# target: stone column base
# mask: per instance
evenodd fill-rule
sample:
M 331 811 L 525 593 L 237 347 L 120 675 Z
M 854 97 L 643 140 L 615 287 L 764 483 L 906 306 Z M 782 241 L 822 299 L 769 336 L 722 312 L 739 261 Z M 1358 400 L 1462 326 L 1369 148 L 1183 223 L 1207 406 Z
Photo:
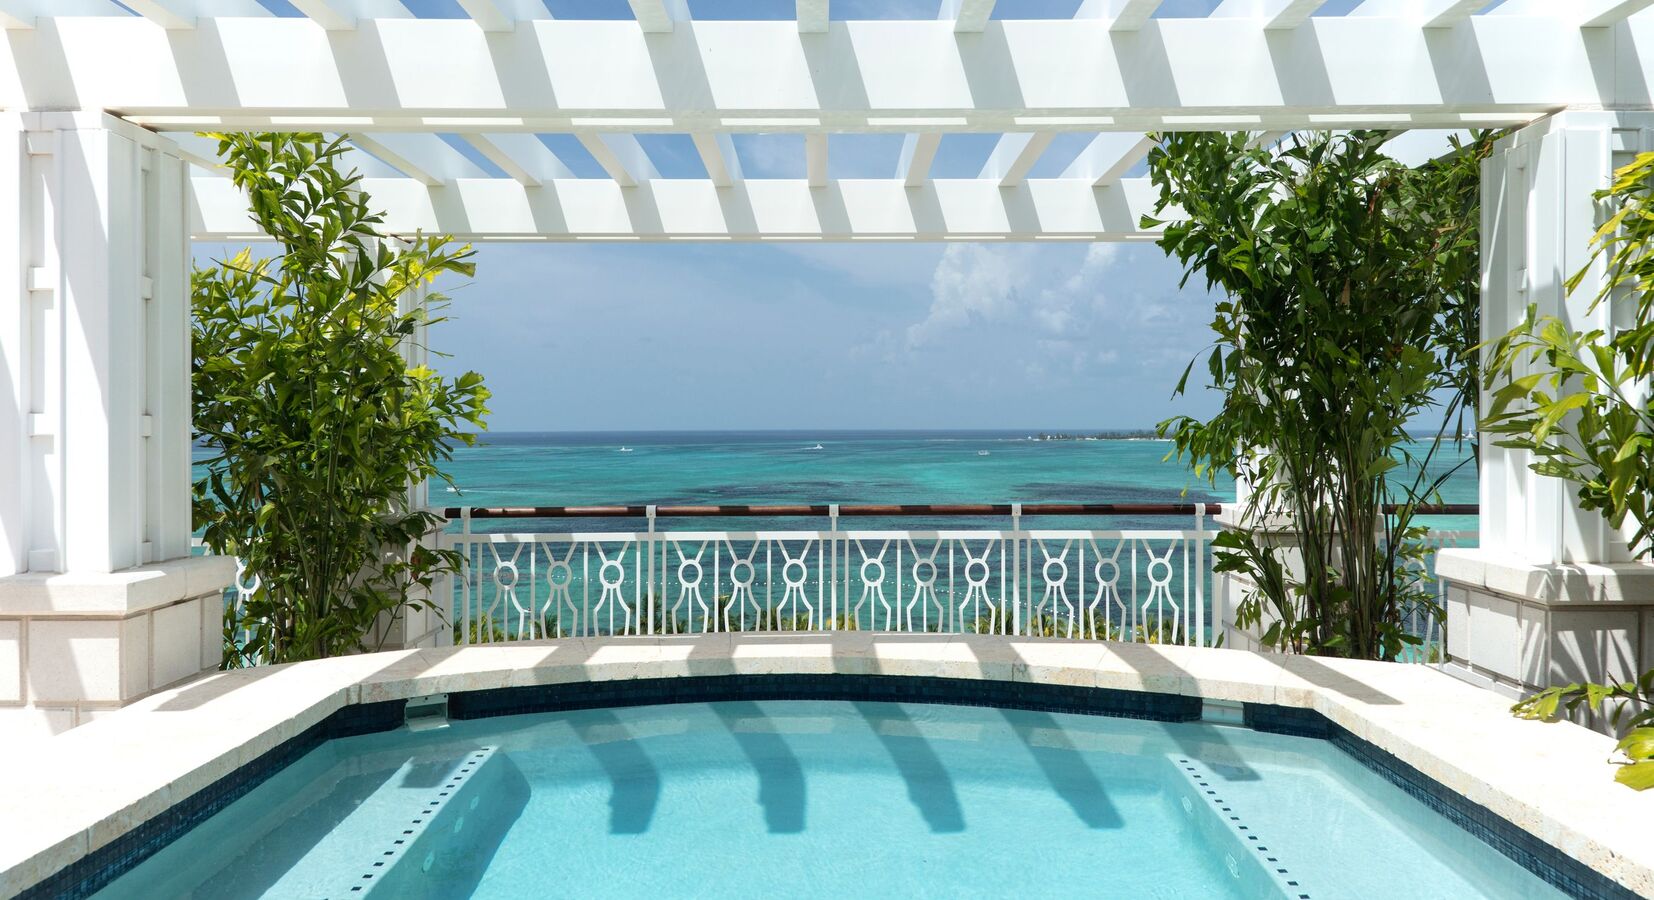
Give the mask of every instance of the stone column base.
M 1528 565 L 1482 549 L 1443 549 L 1437 557 L 1436 572 L 1447 587 L 1447 670 L 1463 679 L 1514 697 L 1542 688 L 1584 681 L 1623 682 L 1654 666 L 1654 563 Z
M 173 686 L 219 666 L 222 652 L 223 590 L 234 580 L 235 560 L 223 557 L 187 557 L 106 574 L 30 573 L 0 577 L 0 740 L 60 733 L 152 692 Z

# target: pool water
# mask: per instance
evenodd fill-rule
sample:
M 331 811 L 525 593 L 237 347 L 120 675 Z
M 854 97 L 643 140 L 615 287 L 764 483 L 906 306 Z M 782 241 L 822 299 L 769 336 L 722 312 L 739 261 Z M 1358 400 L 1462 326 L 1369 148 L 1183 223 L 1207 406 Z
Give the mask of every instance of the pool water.
M 1375 898 L 1542 898 L 1562 894 L 1324 741 L 1208 724 L 1179 724 L 1029 711 L 876 702 L 766 701 L 632 707 L 483 719 L 418 733 L 400 731 L 329 741 L 106 887 L 99 897 L 800 897 L 870 897 Z

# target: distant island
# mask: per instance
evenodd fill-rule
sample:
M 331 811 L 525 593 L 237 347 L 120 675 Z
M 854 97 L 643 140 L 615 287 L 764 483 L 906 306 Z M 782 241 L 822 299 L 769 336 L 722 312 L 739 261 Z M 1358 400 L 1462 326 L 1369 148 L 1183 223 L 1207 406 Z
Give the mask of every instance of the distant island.
M 1090 433 L 1041 433 L 1029 436 L 1028 440 L 1043 441 L 1095 441 L 1118 440 L 1147 440 L 1158 439 L 1158 435 L 1152 430 L 1127 430 L 1125 431 L 1106 431 Z

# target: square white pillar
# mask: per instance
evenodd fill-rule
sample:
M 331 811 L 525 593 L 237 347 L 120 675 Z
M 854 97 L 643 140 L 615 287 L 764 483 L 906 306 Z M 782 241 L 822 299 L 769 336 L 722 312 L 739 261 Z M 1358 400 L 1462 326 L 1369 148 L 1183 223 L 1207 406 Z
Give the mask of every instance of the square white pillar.
M 100 112 L 12 112 L 0 118 L 0 241 L 0 733 L 43 724 L 57 730 L 202 671 L 204 604 L 216 604 L 235 567 L 229 560 L 191 559 L 188 165 L 163 138 Z
M 1484 438 L 1480 462 L 1480 547 L 1442 550 L 1436 570 L 1448 587 L 1448 668 L 1466 678 L 1515 694 L 1576 680 L 1623 680 L 1653 665 L 1654 565 L 1631 561 L 1627 529 L 1613 530 L 1597 512 L 1580 510 L 1572 484 L 1532 472 L 1530 452 L 1495 447 Z M 1569 110 L 1534 123 L 1501 140 L 1482 171 L 1482 339 L 1494 340 L 1519 323 L 1530 305 L 1578 330 L 1609 328 L 1627 312 L 1630 297 L 1590 309 L 1607 274 L 1604 262 L 1591 263 L 1591 237 L 1607 214 L 1592 195 L 1610 184 L 1613 171 L 1654 146 L 1654 113 Z M 1591 265 L 1578 289 L 1570 294 L 1564 282 Z

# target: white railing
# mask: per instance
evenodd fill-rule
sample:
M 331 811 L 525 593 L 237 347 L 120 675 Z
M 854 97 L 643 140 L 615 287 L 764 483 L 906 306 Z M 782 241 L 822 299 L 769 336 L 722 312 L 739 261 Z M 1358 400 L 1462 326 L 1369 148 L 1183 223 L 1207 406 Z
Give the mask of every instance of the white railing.
M 456 580 L 451 620 L 456 643 L 483 643 L 551 637 L 764 631 L 968 632 L 1209 644 L 1207 545 L 1216 532 L 1205 529 L 1205 505 L 1180 505 L 1188 526 L 1149 530 L 1025 529 L 1023 508 L 1011 504 L 1006 528 L 930 530 L 844 529 L 837 507 L 825 507 L 828 527 L 822 530 L 662 531 L 646 508 L 643 531 L 478 533 L 470 510 L 456 510 L 462 529 L 443 538 L 468 560 L 464 575 Z M 901 515 L 972 515 L 999 507 L 903 507 Z M 1040 506 L 1038 515 L 1104 508 Z M 1112 514 L 1144 515 L 1149 507 L 1108 507 Z M 774 508 L 742 508 L 741 515 L 769 515 Z

